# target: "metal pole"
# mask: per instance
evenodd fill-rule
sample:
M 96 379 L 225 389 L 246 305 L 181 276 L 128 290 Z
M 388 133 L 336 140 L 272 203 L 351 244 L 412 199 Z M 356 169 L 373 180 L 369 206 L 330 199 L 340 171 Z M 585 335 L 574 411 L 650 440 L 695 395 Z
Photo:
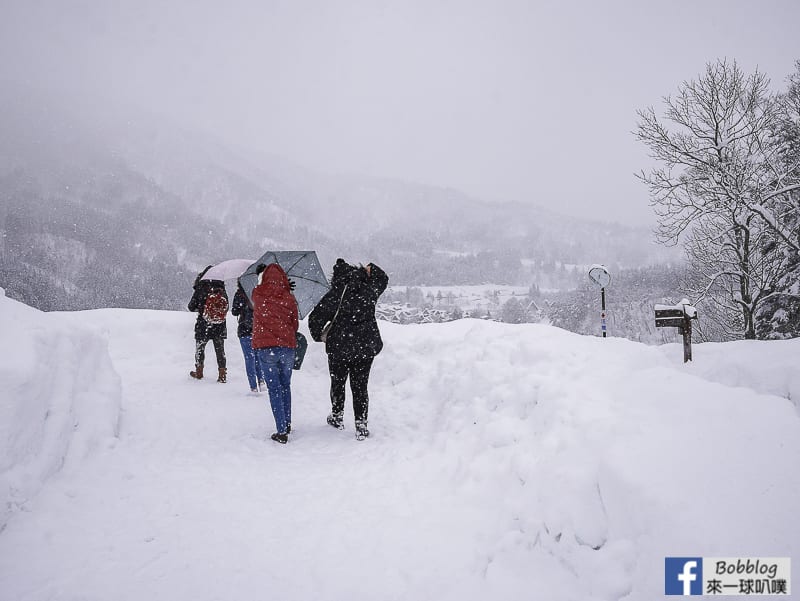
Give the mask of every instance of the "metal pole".
M 607 337 L 606 313 L 605 288 L 601 288 L 601 323 L 602 337 Z

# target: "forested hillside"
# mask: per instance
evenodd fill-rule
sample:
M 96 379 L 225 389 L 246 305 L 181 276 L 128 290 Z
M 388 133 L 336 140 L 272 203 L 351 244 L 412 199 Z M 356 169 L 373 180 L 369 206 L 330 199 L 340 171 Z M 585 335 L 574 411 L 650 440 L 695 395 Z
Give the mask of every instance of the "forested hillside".
M 676 256 L 653 244 L 649 230 L 564 217 L 529 204 L 484 203 L 454 190 L 392 180 L 318 173 L 273 157 L 256 156 L 229 149 L 215 141 L 148 116 L 135 115 L 126 120 L 64 108 L 55 113 L 45 100 L 35 97 L 26 101 L 5 99 L 0 140 L 0 283 L 11 297 L 45 310 L 117 307 L 177 309 L 184 306 L 193 275 L 205 265 L 229 258 L 256 258 L 265 250 L 278 248 L 315 249 L 326 267 L 340 256 L 354 262 L 373 261 L 385 267 L 394 284 L 414 285 L 495 284 L 561 288 L 575 279 L 570 271 L 595 262 L 632 267 L 650 264 Z

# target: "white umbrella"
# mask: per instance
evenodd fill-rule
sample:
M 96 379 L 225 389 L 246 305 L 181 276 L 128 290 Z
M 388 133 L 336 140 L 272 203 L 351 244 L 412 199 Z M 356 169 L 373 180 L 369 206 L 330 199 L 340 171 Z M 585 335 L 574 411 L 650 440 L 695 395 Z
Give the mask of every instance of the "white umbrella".
M 253 259 L 231 259 L 222 262 L 212 267 L 202 276 L 201 280 L 227 280 L 236 279 L 244 273 L 253 262 Z

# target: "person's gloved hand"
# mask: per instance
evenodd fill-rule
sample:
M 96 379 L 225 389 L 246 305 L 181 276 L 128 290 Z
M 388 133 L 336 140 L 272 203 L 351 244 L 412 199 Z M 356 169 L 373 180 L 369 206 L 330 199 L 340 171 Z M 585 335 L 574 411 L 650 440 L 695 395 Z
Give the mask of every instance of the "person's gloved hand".
M 257 285 L 261 285 L 266 266 L 266 265 L 262 263 L 258 265 L 257 265 L 256 269 L 257 281 Z
M 295 290 L 296 285 L 293 279 L 288 279 L 289 285 L 290 290 L 293 291 Z

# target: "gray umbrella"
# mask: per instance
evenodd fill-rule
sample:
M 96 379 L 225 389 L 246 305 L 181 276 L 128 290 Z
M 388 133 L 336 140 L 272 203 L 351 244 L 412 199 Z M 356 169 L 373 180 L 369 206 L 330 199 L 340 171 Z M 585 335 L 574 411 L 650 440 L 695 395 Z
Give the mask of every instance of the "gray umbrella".
M 273 263 L 280 265 L 287 275 L 296 284 L 293 293 L 298 304 L 299 319 L 303 319 L 311 311 L 330 288 L 327 278 L 320 264 L 315 251 L 268 251 L 246 269 L 239 279 L 245 292 L 252 302 L 252 293 L 258 281 L 256 270 L 257 266 L 262 263 L 266 265 Z

